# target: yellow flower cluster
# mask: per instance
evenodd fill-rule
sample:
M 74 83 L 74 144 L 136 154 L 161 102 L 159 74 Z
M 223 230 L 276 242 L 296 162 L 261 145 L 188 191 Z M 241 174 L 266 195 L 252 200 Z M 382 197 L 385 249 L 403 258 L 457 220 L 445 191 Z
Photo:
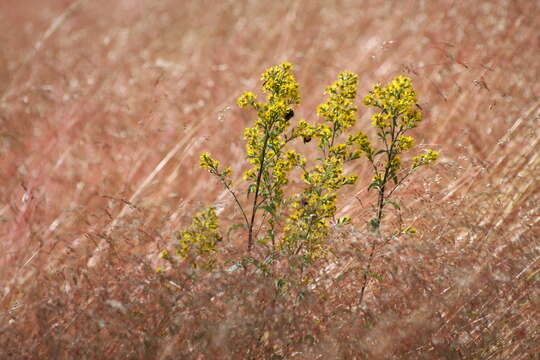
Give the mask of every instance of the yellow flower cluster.
M 364 104 L 368 106 L 373 106 L 380 109 L 380 113 L 373 115 L 372 120 L 372 125 L 382 130 L 397 125 L 404 129 L 413 129 L 422 119 L 421 113 L 416 107 L 417 95 L 412 87 L 410 78 L 403 76 L 397 76 L 386 88 L 376 84 L 373 89 L 364 98 Z
M 216 160 L 211 157 L 210 153 L 206 152 L 200 155 L 200 166 L 208 170 L 212 174 L 219 176 L 222 180 L 231 175 L 232 171 L 230 167 L 227 167 L 225 170 L 221 171 L 219 169 L 220 162 Z
M 289 125 L 292 111 L 291 106 L 300 103 L 298 85 L 292 73 L 292 64 L 286 62 L 268 69 L 261 78 L 263 83 L 262 88 L 267 95 L 267 103 L 257 102 L 254 94 L 250 92 L 245 93 L 236 101 L 240 107 L 252 106 L 257 112 L 258 117 L 254 127 L 245 128 L 244 137 L 247 141 L 246 148 L 247 159 L 254 167 L 244 174 L 244 178 L 251 181 L 256 180 L 261 166 L 261 162 L 265 162 L 263 169 L 267 171 L 279 163 L 282 170 L 289 167 L 283 165 L 282 155 L 285 144 L 284 132 Z
M 249 242 L 248 249 L 250 249 L 253 241 L 253 229 L 257 211 L 261 209 L 269 214 L 267 233 L 270 240 L 274 243 L 275 226 L 278 221 L 279 213 L 283 207 L 283 188 L 289 181 L 289 172 L 296 167 L 302 167 L 305 163 L 305 159 L 299 154 L 293 151 L 288 151 L 285 147 L 288 141 L 299 135 L 287 135 L 286 131 L 294 114 L 293 106 L 300 103 L 299 87 L 292 72 L 292 63 L 284 62 L 265 71 L 261 78 L 262 84 L 262 90 L 266 95 L 266 102 L 258 102 L 256 95 L 251 92 L 246 92 L 238 98 L 237 103 L 241 108 L 250 107 L 256 111 L 257 117 L 253 126 L 245 129 L 244 136 L 246 143 L 246 159 L 253 166 L 244 173 L 243 178 L 249 182 L 248 189 L 248 194 L 254 194 L 250 220 L 241 208 L 249 233 Z M 205 165 L 210 163 L 205 159 Z M 236 203 L 242 208 L 238 201 Z
M 215 171 L 219 166 L 219 162 L 211 157 L 210 153 L 206 152 L 200 155 L 200 166 L 206 169 L 210 172 Z
M 302 193 L 294 197 L 290 207 L 290 213 L 284 229 L 285 235 L 280 246 L 287 249 L 292 254 L 301 254 L 306 261 L 312 261 L 327 254 L 326 240 L 329 232 L 329 220 L 333 219 L 336 213 L 337 191 L 344 185 L 354 184 L 357 179 L 356 175 L 343 176 L 342 162 L 333 156 L 310 172 L 304 174 L 303 179 L 309 185 Z M 342 223 L 347 223 L 347 218 L 343 218 Z
M 332 136 L 331 139 L 321 135 L 323 141 L 322 146 L 332 146 L 337 135 L 355 125 L 357 108 L 354 102 L 357 90 L 357 75 L 350 72 L 343 72 L 338 75 L 338 80 L 333 84 L 327 88 L 325 92 L 328 96 L 328 100 L 324 103 L 318 106 L 317 111 L 318 115 L 329 124 L 325 126 L 321 126 L 319 131 Z
M 257 98 L 255 94 L 251 92 L 245 92 L 243 95 L 238 98 L 237 103 L 240 108 L 244 108 L 250 105 L 252 106 L 256 106 L 256 100 Z
M 412 167 L 412 168 L 416 168 L 420 166 L 426 165 L 430 165 L 437 161 L 439 154 L 437 151 L 431 150 L 427 150 L 424 154 L 417 156 L 413 158 Z
M 410 77 L 398 76 L 386 86 L 376 85 L 364 99 L 364 104 L 380 110 L 371 116 L 372 124 L 377 129 L 377 135 L 383 144 L 383 148 L 375 151 L 367 140 L 358 139 L 359 148 L 367 155 L 375 170 L 374 180 L 370 187 L 378 189 L 380 196 L 384 197 L 385 187 L 390 179 L 398 186 L 399 181 L 398 174 L 402 164 L 400 154 L 411 149 L 416 145 L 413 137 L 403 135 L 409 130 L 415 128 L 422 119 L 421 112 L 416 104 L 417 98 L 416 93 L 412 87 Z M 428 154 L 413 158 L 411 170 L 423 165 L 428 165 L 436 160 L 436 152 L 429 149 Z M 376 162 L 375 157 L 379 155 L 387 155 L 384 162 Z M 385 201 L 379 201 L 382 210 Z M 381 209 L 379 215 L 383 214 Z
M 261 77 L 263 91 L 267 94 L 267 99 L 269 104 L 284 102 L 286 105 L 299 104 L 300 100 L 299 93 L 299 87 L 292 73 L 292 64 L 288 62 L 285 62 L 281 64 L 270 68 Z
M 346 143 L 336 143 L 340 135 L 355 124 L 357 107 L 354 103 L 357 86 L 357 77 L 354 73 L 345 72 L 338 75 L 338 80 L 325 91 L 328 96 L 328 100 L 317 108 L 318 115 L 323 118 L 325 122 L 319 125 L 311 125 L 301 119 L 294 132 L 295 136 L 301 136 L 305 142 L 313 137 L 319 139 L 319 147 L 323 152 L 322 162 L 310 171 L 305 169 L 302 178 L 307 185 L 303 192 L 294 196 L 291 201 L 290 210 L 284 230 L 284 237 L 279 245 L 290 253 L 301 256 L 308 262 L 327 254 L 326 241 L 329 229 L 329 221 L 334 218 L 336 210 L 337 191 L 345 185 L 354 184 L 357 180 L 357 175 L 344 175 L 344 162 L 359 158 L 362 152 L 360 144 L 366 149 L 371 145 L 366 145 L 367 137 L 361 133 L 350 137 Z M 359 149 L 350 151 L 349 147 L 354 144 L 359 144 Z M 347 219 L 343 219 L 342 224 L 347 223 Z
M 357 107 L 355 103 L 358 76 L 350 72 L 343 72 L 338 75 L 337 81 L 326 89 L 326 101 L 316 108 L 321 121 L 315 125 L 302 120 L 291 126 L 295 105 L 300 103 L 299 87 L 292 72 L 292 64 L 286 62 L 268 69 L 261 77 L 264 100 L 259 101 L 254 93 L 246 92 L 237 99 L 239 108 L 252 108 L 255 112 L 254 123 L 243 132 L 246 143 L 246 159 L 251 166 L 242 176 L 248 182 L 247 193 L 251 208 L 247 209 L 232 187 L 231 168 L 222 169 L 219 162 L 206 152 L 200 155 L 200 166 L 217 176 L 232 195 L 241 212 L 248 234 L 248 252 L 255 241 L 265 244 L 272 244 L 272 252 L 279 250 L 286 254 L 300 256 L 306 264 L 329 253 L 327 242 L 331 221 L 338 225 L 351 223 L 350 217 L 336 218 L 338 193 L 344 186 L 356 184 L 358 177 L 345 171 L 345 163 L 365 156 L 373 167 L 372 182 L 368 187 L 378 192 L 375 217 L 369 222 L 374 230 L 379 229 L 386 204 L 400 205 L 389 199 L 393 192 L 413 170 L 420 166 L 431 164 L 437 160 L 438 152 L 431 150 L 412 159 L 412 165 L 407 175 L 402 169 L 402 153 L 415 147 L 415 139 L 404 134 L 415 127 L 423 119 L 416 101 L 417 96 L 408 77 L 398 76 L 386 86 L 376 85 L 364 99 L 364 104 L 378 109 L 370 118 L 382 146 L 377 149 L 364 132 L 346 134 L 356 123 Z M 177 254 L 195 266 L 212 267 L 216 261 L 216 246 L 220 238 L 215 208 L 210 207 L 196 214 L 190 227 L 178 234 Z M 322 153 L 314 166 L 307 167 L 305 157 L 287 147 L 288 142 L 299 138 L 306 144 L 314 139 Z M 294 168 L 301 169 L 304 189 L 286 198 L 284 189 L 290 180 L 291 173 Z M 395 234 L 414 234 L 415 229 L 409 226 L 401 229 Z M 171 255 L 165 250 L 160 256 L 171 262 Z M 261 228 L 267 236 L 256 239 Z M 256 216 L 263 211 L 265 216 Z
M 415 144 L 414 138 L 409 136 L 400 135 L 397 139 L 397 143 L 396 147 L 399 152 L 401 152 L 409 150 L 413 148 Z
M 298 137 L 302 137 L 305 144 L 306 143 L 310 141 L 311 141 L 313 137 L 319 137 L 321 131 L 319 127 L 311 125 L 304 120 L 302 118 L 297 124 L 297 125 L 294 130 L 293 135 L 295 138 Z
M 347 145 L 357 145 L 358 150 L 354 152 L 356 158 L 360 157 L 361 153 L 365 154 L 368 159 L 372 159 L 374 152 L 372 145 L 368 138 L 366 134 L 359 130 L 356 134 L 350 135 L 347 141 Z
M 343 72 L 338 75 L 338 80 L 332 85 L 327 88 L 325 92 L 329 97 L 328 101 L 318 106 L 317 111 L 318 115 L 334 125 L 336 128 L 344 130 L 353 126 L 356 121 L 356 114 L 357 108 L 354 102 L 356 95 L 357 74 L 349 72 Z
M 288 183 L 288 179 L 287 175 L 289 171 L 296 167 L 300 166 L 304 166 L 306 160 L 299 154 L 294 151 L 290 150 L 286 152 L 285 156 L 277 161 L 272 173 L 273 179 L 273 184 L 285 185 Z
M 221 236 L 218 229 L 218 221 L 215 208 L 209 207 L 198 213 L 193 218 L 191 226 L 185 230 L 177 234 L 178 245 L 176 249 L 177 255 L 189 261 L 195 267 L 201 266 L 205 268 L 212 268 L 216 260 L 215 253 L 217 242 L 221 240 Z M 169 257 L 168 251 L 166 254 L 161 253 L 163 258 Z

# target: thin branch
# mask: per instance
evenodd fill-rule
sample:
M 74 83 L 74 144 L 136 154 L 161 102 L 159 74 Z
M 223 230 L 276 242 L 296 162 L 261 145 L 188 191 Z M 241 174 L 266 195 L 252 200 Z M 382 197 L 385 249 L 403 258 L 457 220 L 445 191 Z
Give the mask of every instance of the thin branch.
M 235 193 L 230 186 L 230 184 L 224 179 L 220 177 L 221 181 L 223 184 L 233 197 L 235 201 L 243 216 L 246 223 L 246 226 L 249 226 L 249 222 L 247 217 L 242 206 L 237 197 Z
M 373 241 L 369 257 L 367 266 L 364 272 L 362 288 L 361 289 L 359 301 L 359 305 L 361 305 L 363 301 L 365 291 L 369 282 L 368 275 L 369 275 L 373 259 L 375 253 L 376 243 L 377 242 Z
M 401 179 L 400 180 L 389 193 L 387 196 L 387 198 L 390 198 L 391 196 L 398 187 L 415 171 L 411 170 Z
M 251 252 L 253 241 L 253 228 L 255 217 L 257 210 L 257 203 L 262 175 L 264 167 L 264 163 L 267 147 L 269 137 L 268 132 L 266 132 L 262 151 L 261 155 L 259 159 L 259 171 L 257 176 L 255 193 L 254 198 L 251 219 L 249 223 L 248 242 L 248 252 Z

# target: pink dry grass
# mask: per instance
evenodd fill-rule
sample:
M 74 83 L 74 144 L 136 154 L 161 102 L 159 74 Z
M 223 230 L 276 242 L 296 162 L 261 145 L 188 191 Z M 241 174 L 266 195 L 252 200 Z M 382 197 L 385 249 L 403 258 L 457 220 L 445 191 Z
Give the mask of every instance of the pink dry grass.
M 227 1 L 10 1 L 0 3 L 0 235 L 0 358 L 126 358 L 391 359 L 534 359 L 540 352 L 540 250 L 539 129 L 538 3 L 534 1 L 406 1 L 291 1 L 287 2 Z M 442 151 L 441 162 L 408 184 L 397 195 L 405 206 L 399 216 L 419 229 L 417 238 L 392 242 L 377 255 L 373 269 L 383 280 L 373 280 L 361 307 L 357 303 L 369 240 L 363 229 L 371 213 L 368 168 L 360 161 L 352 170 L 360 174 L 361 184 L 343 194 L 342 211 L 353 216 L 353 227 L 337 232 L 332 241 L 340 256 L 319 267 L 317 289 L 292 289 L 289 295 L 275 295 L 271 279 L 218 272 L 192 280 L 181 267 L 163 277 L 154 274 L 159 250 L 170 247 L 173 232 L 188 224 L 191 215 L 204 204 L 216 202 L 223 208 L 224 229 L 238 218 L 231 200 L 197 164 L 198 153 L 209 150 L 241 176 L 243 145 L 241 132 L 251 119 L 235 108 L 235 99 L 242 91 L 258 89 L 258 76 L 265 68 L 285 60 L 293 61 L 304 99 L 296 117 L 314 119 L 314 107 L 323 100 L 322 91 L 342 69 L 360 74 L 360 95 L 377 82 L 386 82 L 400 72 L 412 77 L 426 118 L 415 134 L 421 144 Z M 224 246 L 224 259 L 237 257 L 245 239 L 233 236 Z M 361 106 L 357 127 L 369 132 L 368 110 Z M 295 296 L 302 292 L 307 296 L 300 304 Z

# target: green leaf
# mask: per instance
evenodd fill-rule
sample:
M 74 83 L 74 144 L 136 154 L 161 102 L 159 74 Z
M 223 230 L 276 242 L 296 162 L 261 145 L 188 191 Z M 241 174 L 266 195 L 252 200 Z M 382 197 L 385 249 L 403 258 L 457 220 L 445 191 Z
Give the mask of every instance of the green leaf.
M 369 276 L 379 281 L 383 281 L 383 279 L 381 275 L 377 273 L 373 272 L 368 272 L 368 276 Z
M 369 185 L 368 190 L 368 191 L 372 189 L 373 188 L 379 190 L 381 189 L 381 185 L 379 181 L 375 181 Z
M 247 189 L 247 194 L 249 195 L 250 193 L 254 193 L 256 189 L 256 184 L 250 184 Z
M 275 280 L 275 287 L 279 290 L 281 290 L 284 286 L 286 283 L 284 279 L 280 278 Z
M 395 207 L 398 210 L 400 210 L 400 206 L 398 202 L 390 200 L 387 200 L 386 203 L 391 205 Z
M 375 218 L 374 218 L 370 220 L 369 223 L 370 226 L 372 231 L 376 231 L 379 227 L 380 226 L 380 222 L 379 219 Z
M 255 240 L 258 241 L 256 242 L 262 245 L 267 246 L 269 242 L 268 239 L 264 238 L 260 239 Z
M 337 225 L 346 225 L 351 223 L 351 219 L 350 218 L 346 216 L 347 217 L 338 218 L 336 222 Z
M 244 223 L 236 223 L 232 225 L 228 228 L 227 234 L 229 234 L 234 231 L 238 229 L 239 228 L 244 227 L 247 225 Z
M 271 204 L 271 205 L 262 206 L 261 209 L 262 209 L 269 213 L 275 217 L 276 215 L 276 210 L 275 205 Z

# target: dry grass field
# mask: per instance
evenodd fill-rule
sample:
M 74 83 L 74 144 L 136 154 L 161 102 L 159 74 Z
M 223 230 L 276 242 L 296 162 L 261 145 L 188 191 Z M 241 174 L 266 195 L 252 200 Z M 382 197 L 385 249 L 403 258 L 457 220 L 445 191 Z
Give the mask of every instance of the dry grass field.
M 540 77 L 540 3 L 534 0 L 466 1 L 293 0 L 289 1 L 2 0 L 0 12 L 0 359 L 540 359 Z M 169 266 L 157 254 L 171 247 L 175 232 L 190 223 L 191 216 L 207 203 L 220 207 L 223 230 L 239 220 L 232 198 L 198 164 L 198 154 L 207 150 L 232 167 L 237 178 L 245 168 L 243 130 L 253 119 L 234 102 L 243 91 L 258 91 L 261 72 L 283 60 L 293 62 L 302 98 L 296 117 L 316 120 L 315 107 L 324 100 L 323 91 L 339 71 L 348 70 L 359 74 L 358 128 L 372 135 L 369 112 L 360 99 L 377 82 L 386 83 L 400 73 L 411 77 L 426 119 L 413 132 L 420 146 L 440 150 L 440 162 L 422 171 L 395 195 L 404 206 L 387 221 L 389 228 L 402 218 L 419 229 L 416 237 L 389 242 L 376 256 L 371 270 L 379 275 L 368 286 L 363 304 L 357 302 L 371 241 L 365 229 L 375 196 L 367 192 L 368 164 L 359 160 L 349 170 L 359 175 L 359 182 L 341 195 L 340 214 L 352 216 L 352 225 L 335 231 L 331 241 L 337 254 L 318 266 L 315 289 L 291 289 L 288 294 L 276 296 L 273 279 L 246 272 L 218 271 L 194 277 L 183 264 L 158 275 L 155 268 Z M 234 231 L 221 244 L 224 260 L 242 256 L 246 236 Z

